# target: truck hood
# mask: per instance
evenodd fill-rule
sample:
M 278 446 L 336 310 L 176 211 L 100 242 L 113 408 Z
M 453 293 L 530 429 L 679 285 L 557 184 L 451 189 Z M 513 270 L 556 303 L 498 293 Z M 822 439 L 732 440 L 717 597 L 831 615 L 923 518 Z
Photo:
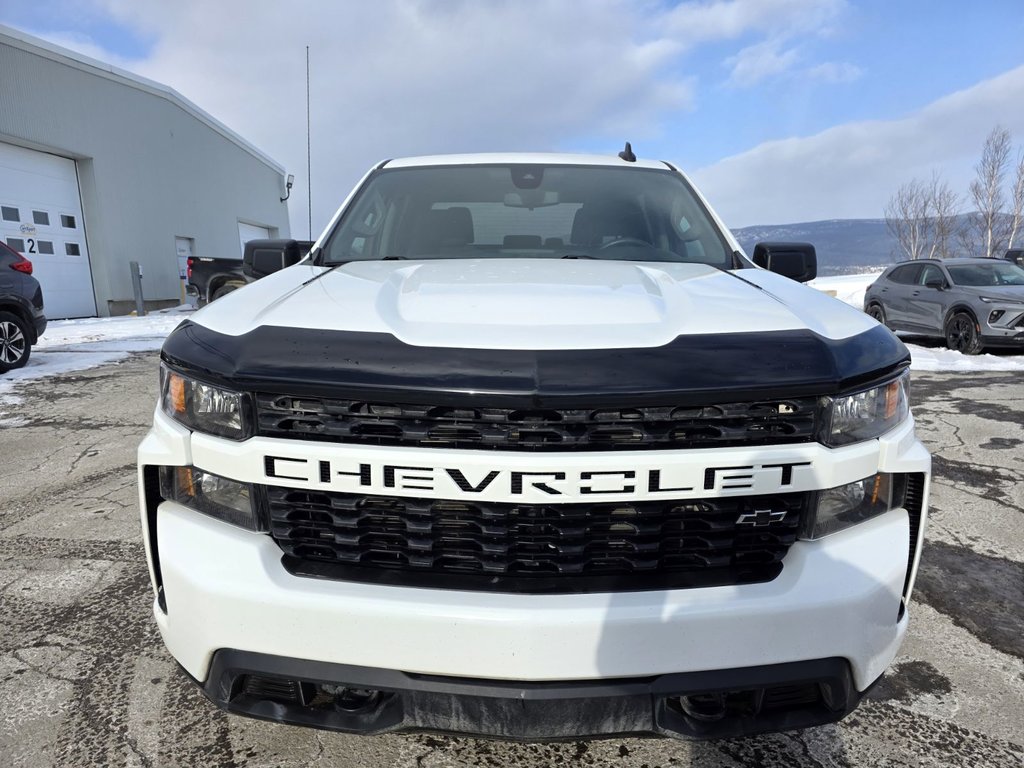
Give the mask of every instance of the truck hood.
M 525 259 L 354 263 L 328 272 L 304 265 L 289 268 L 232 293 L 192 316 L 169 335 L 161 352 L 164 362 L 235 390 L 329 397 L 348 396 L 378 401 L 500 404 L 531 408 L 560 402 L 598 404 L 697 403 L 828 394 L 870 384 L 908 363 L 908 350 L 892 333 L 858 311 L 812 289 L 757 268 L 726 274 L 703 265 Z
M 762 270 L 721 271 L 705 265 L 585 260 L 481 259 L 467 260 L 353 262 L 331 270 L 303 265 L 289 268 L 226 296 L 193 315 L 193 321 L 221 334 L 239 336 L 262 326 L 389 334 L 406 344 L 422 347 L 528 350 L 639 348 L 662 347 L 680 336 L 806 329 L 826 338 L 844 339 L 874 327 L 874 322 L 858 311 L 819 292 Z

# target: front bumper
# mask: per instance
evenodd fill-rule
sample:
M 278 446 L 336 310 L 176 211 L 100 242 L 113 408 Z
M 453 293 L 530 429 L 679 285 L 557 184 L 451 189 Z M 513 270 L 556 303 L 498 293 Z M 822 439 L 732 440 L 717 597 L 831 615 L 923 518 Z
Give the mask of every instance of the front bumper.
M 1024 346 L 1024 311 L 1019 303 L 1010 303 L 993 302 L 983 306 L 981 315 L 985 321 L 981 328 L 981 342 L 986 347 L 996 347 L 1019 348 Z
M 789 549 L 781 575 L 767 583 L 695 589 L 588 594 L 525 595 L 402 587 L 302 578 L 289 574 L 281 564 L 281 550 L 269 536 L 248 532 L 160 498 L 146 478 L 155 466 L 200 464 L 215 460 L 210 437 L 197 438 L 158 412 L 154 427 L 140 447 L 144 536 L 156 593 L 154 612 L 169 652 L 220 706 L 258 716 L 300 722 L 305 720 L 275 715 L 274 703 L 246 711 L 225 696 L 218 661 L 228 649 L 300 665 L 296 679 L 355 685 L 331 665 L 374 670 L 400 670 L 403 675 L 480 682 L 514 692 L 490 699 L 522 700 L 514 691 L 532 686 L 587 685 L 589 681 L 671 681 L 671 685 L 638 693 L 646 704 L 629 703 L 630 730 L 687 734 L 659 719 L 671 697 L 707 687 L 677 675 L 715 674 L 731 680 L 727 672 L 840 659 L 850 682 L 845 695 L 830 694 L 831 705 L 814 716 L 838 719 L 891 663 L 907 630 L 908 558 L 912 537 L 907 511 L 901 508 L 819 541 L 799 541 Z M 819 453 L 818 487 L 830 487 L 877 471 L 928 473 L 931 461 L 908 423 L 876 442 L 841 449 L 805 448 Z M 404 715 L 361 730 L 440 727 L 416 714 L 425 703 L 402 695 Z M 761 462 L 792 454 L 793 448 L 757 448 Z M 679 452 L 680 460 L 705 461 L 715 450 Z M 223 456 L 244 452 L 237 443 L 223 445 Z M 514 736 L 534 732 L 498 730 L 467 730 Z M 237 479 L 255 481 L 239 460 Z M 743 689 L 758 687 L 756 675 L 738 685 Z M 207 469 L 231 476 L 227 465 Z M 560 738 L 556 732 L 522 737 Z M 258 666 L 255 673 L 281 674 Z
M 757 667 L 676 674 L 642 678 L 544 683 L 524 683 L 426 676 L 223 649 L 216 653 L 206 683 L 198 683 L 207 697 L 225 711 L 262 719 L 358 734 L 428 730 L 524 741 L 573 739 L 643 733 L 690 739 L 730 737 L 814 726 L 838 720 L 853 710 L 863 695 L 854 688 L 847 660 L 836 658 Z
M 981 338 L 982 346 L 987 347 L 1024 348 L 1024 331 L 1017 331 L 1004 334 L 982 334 Z

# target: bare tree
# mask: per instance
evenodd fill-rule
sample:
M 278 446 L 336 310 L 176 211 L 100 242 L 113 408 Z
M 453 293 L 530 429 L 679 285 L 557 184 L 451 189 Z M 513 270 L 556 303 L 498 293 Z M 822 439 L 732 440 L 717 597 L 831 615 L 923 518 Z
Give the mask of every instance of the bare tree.
M 1011 205 L 1012 205 L 1010 230 L 1007 242 L 1007 249 L 1012 248 L 1017 234 L 1020 228 L 1024 214 L 1024 152 L 1018 152 L 1014 186 L 1012 193 Z
M 933 172 L 930 181 L 925 182 L 915 179 L 900 186 L 884 209 L 887 229 L 895 240 L 899 251 L 908 259 L 931 258 L 948 258 L 954 254 L 953 242 L 957 231 L 959 198 L 937 172 Z
M 958 229 L 959 198 L 937 172 L 933 174 L 928 190 L 929 213 L 931 218 L 931 237 L 930 256 L 941 258 L 951 258 L 954 254 L 953 240 Z
M 1011 147 L 1010 132 L 998 125 L 988 136 L 983 147 L 982 156 L 976 168 L 976 179 L 970 184 L 969 195 L 976 213 L 970 217 L 969 229 L 965 234 L 966 244 L 973 246 L 972 250 L 983 256 L 999 255 L 1005 249 L 1008 233 L 1006 223 L 1004 188 Z
M 896 241 L 898 249 L 910 260 L 924 257 L 929 237 L 930 224 L 928 218 L 929 211 L 928 188 L 920 180 L 914 179 L 899 187 L 887 204 L 884 212 L 887 229 Z

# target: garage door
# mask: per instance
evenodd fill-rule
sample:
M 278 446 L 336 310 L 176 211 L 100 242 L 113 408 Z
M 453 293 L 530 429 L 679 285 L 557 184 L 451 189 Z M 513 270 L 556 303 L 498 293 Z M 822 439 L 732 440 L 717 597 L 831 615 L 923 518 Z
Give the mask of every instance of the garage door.
M 94 316 L 96 311 L 75 162 L 65 158 L 0 142 L 0 239 L 32 261 L 35 276 L 42 285 L 46 315 L 50 319 Z
M 239 221 L 238 226 L 241 248 L 241 255 L 244 255 L 244 247 L 246 242 L 253 239 L 267 239 L 271 237 L 269 228 L 245 223 Z

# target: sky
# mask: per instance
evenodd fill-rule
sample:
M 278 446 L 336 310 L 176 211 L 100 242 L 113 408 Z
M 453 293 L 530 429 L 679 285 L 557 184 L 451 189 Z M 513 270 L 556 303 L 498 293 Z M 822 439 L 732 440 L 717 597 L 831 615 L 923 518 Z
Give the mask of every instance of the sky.
M 848 218 L 877 218 L 899 184 L 939 172 L 960 195 L 966 193 L 986 135 L 998 124 L 1010 130 L 1018 147 L 1024 141 L 1024 0 L 747 0 L 239 0 L 0 0 L 0 22 L 170 86 L 281 163 L 296 179 L 289 204 L 293 236 L 306 237 L 310 207 L 315 236 L 366 170 L 383 158 L 448 152 L 517 150 L 616 153 L 628 139 L 639 156 L 668 160 L 688 173 L 730 227 Z M 310 47 L 310 174 L 306 174 L 306 45 Z

